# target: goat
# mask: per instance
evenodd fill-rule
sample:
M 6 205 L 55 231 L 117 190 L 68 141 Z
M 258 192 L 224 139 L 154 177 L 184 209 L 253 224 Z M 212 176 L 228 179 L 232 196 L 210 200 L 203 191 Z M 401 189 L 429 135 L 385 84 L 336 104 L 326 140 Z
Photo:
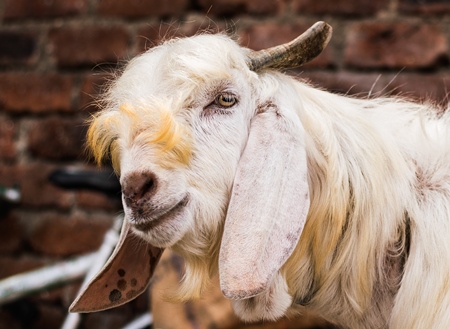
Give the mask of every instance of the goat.
M 98 163 L 110 159 L 121 180 L 125 218 L 120 241 L 109 262 L 71 306 L 71 312 L 91 312 L 123 304 L 136 296 L 146 288 L 163 249 L 171 248 L 186 260 L 186 274 L 174 300 L 182 301 L 200 297 L 213 274 L 218 272 L 223 295 L 232 300 L 234 311 L 243 321 L 274 320 L 304 305 L 337 325 L 352 328 L 450 328 L 450 119 L 448 113 L 436 114 L 432 105 L 414 103 L 398 98 L 356 99 L 320 90 L 277 71 L 303 64 L 318 55 L 331 37 L 331 26 L 319 22 L 291 43 L 256 52 L 242 47 L 225 35 L 201 35 L 168 41 L 133 59 L 105 95 L 106 108 L 93 117 L 88 133 L 89 144 Z

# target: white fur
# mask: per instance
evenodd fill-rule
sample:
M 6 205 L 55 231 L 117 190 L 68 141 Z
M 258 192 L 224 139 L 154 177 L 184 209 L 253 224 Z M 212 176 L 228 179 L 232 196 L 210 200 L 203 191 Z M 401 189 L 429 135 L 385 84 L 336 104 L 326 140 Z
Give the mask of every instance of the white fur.
M 254 321 L 254 319 L 259 319 L 273 321 L 283 316 L 292 303 L 292 298 L 289 294 L 287 285 L 285 279 L 279 274 L 277 274 L 269 288 L 265 291 L 257 296 L 246 299 L 232 301 L 232 305 L 235 312 L 243 321 Z
M 139 121 L 127 121 L 125 116 L 103 135 L 117 142 L 122 183 L 131 173 L 150 170 L 162 181 L 152 203 L 167 208 L 188 194 L 189 202 L 183 215 L 172 219 L 151 232 L 137 232 L 148 242 L 158 246 L 171 247 L 186 259 L 187 271 L 180 292 L 181 299 L 199 296 L 210 275 L 218 270 L 220 244 L 227 210 L 240 157 L 246 146 L 251 121 L 261 106 L 270 103 L 280 110 L 286 118 L 295 117 L 301 121 L 307 165 L 310 207 L 303 232 L 297 245 L 264 292 L 257 296 L 232 302 L 238 315 L 245 320 L 275 319 L 283 315 L 288 307 L 303 304 L 335 323 L 350 328 L 450 328 L 450 132 L 448 115 L 436 116 L 432 106 L 385 98 L 360 100 L 327 93 L 275 71 L 254 73 L 244 65 L 248 51 L 224 36 L 199 35 L 195 37 L 171 41 L 134 59 L 112 86 L 107 98 L 107 107 L 98 117 L 117 116 L 123 103 L 132 108 Z M 189 163 L 170 166 L 161 164 L 161 155 L 145 135 L 155 127 L 149 118 L 163 108 L 167 110 L 190 137 L 192 153 Z M 224 112 L 211 105 L 216 96 L 223 92 L 235 94 L 239 103 Z M 257 208 L 273 201 L 260 194 L 259 200 L 249 206 Z M 255 159 L 254 168 L 261 166 L 264 159 Z M 284 198 L 297 198 L 295 194 Z

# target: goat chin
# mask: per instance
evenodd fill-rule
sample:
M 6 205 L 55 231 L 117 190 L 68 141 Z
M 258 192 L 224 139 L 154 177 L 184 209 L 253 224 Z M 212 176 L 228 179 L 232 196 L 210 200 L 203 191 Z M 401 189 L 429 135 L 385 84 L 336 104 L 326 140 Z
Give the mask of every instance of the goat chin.
M 286 314 L 286 312 L 292 303 L 292 298 L 289 294 L 287 285 L 285 280 L 279 273 L 274 279 L 269 289 L 258 295 L 247 299 L 239 300 L 232 300 L 232 306 L 237 316 L 244 321 L 249 322 L 261 321 L 262 320 L 274 321 Z

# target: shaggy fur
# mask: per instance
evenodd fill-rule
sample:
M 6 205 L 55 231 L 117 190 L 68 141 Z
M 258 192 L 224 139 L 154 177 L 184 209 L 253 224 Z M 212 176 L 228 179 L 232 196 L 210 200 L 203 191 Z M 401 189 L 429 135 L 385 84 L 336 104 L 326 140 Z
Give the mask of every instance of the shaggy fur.
M 127 177 L 136 172 L 150 171 L 158 177 L 158 189 L 152 202 L 166 210 L 187 196 L 189 200 L 183 215 L 150 232 L 134 231 L 151 244 L 160 247 L 170 247 L 185 258 L 187 269 L 177 299 L 182 300 L 199 297 L 212 274 L 219 270 L 219 254 L 226 215 L 240 158 L 245 149 L 253 117 L 269 104 L 277 114 L 288 119 L 294 116 L 299 120 L 307 170 L 307 183 L 310 205 L 303 231 L 290 255 L 276 274 L 270 286 L 258 296 L 233 301 L 237 314 L 245 320 L 274 319 L 303 305 L 317 312 L 328 320 L 344 327 L 357 328 L 450 328 L 450 119 L 447 113 L 437 115 L 433 106 L 386 98 L 360 100 L 329 93 L 272 70 L 256 73 L 249 70 L 245 63 L 248 51 L 223 35 L 201 35 L 190 38 L 170 41 L 134 59 L 112 86 L 107 96 L 107 107 L 93 119 L 89 132 L 89 142 L 97 161 L 110 156 L 123 184 L 127 185 Z M 225 108 L 218 106 L 214 99 L 221 94 L 231 95 L 237 98 L 236 106 Z M 248 209 L 275 201 L 259 194 L 259 200 Z M 255 170 L 269 159 L 254 159 Z M 128 218 L 133 222 L 153 219 L 149 218 Z

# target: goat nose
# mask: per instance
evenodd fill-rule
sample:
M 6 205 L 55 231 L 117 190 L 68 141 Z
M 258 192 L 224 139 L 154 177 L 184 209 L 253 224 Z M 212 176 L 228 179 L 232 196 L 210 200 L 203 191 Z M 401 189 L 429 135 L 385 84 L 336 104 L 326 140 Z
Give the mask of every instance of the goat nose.
M 147 202 L 152 196 L 156 192 L 157 182 L 156 177 L 153 173 L 148 171 L 142 172 L 134 172 L 124 177 L 122 184 L 122 193 L 124 197 L 125 203 L 129 206 L 135 206 Z

